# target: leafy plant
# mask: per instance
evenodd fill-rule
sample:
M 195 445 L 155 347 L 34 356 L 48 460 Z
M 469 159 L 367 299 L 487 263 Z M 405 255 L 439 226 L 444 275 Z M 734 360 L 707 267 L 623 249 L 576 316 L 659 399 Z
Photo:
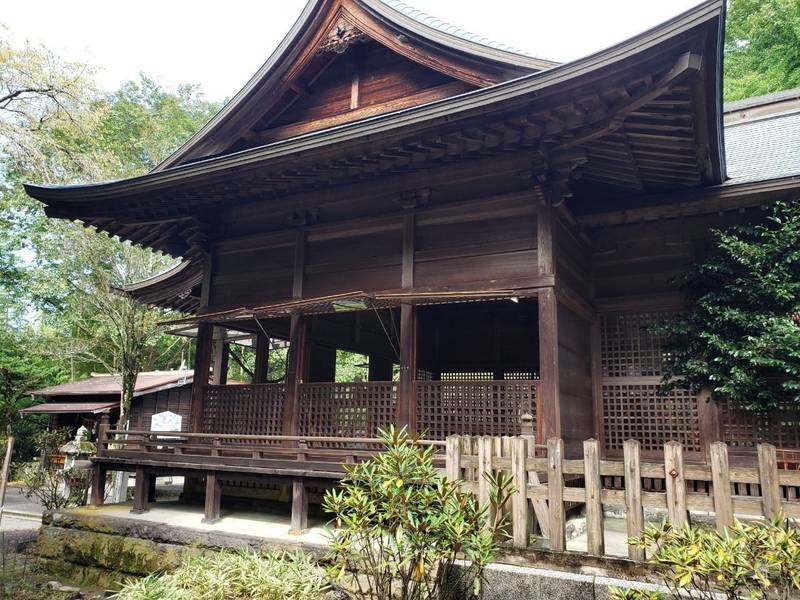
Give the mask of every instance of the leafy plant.
M 641 537 L 629 539 L 629 544 L 652 551 L 650 562 L 654 564 L 674 597 L 711 600 L 721 594 L 732 600 L 739 598 L 763 599 L 772 598 L 788 599 L 800 592 L 800 530 L 782 517 L 770 521 L 745 523 L 737 521 L 723 534 L 706 527 L 694 526 L 674 528 L 667 522 L 649 526 Z M 653 593 L 634 590 L 615 590 L 612 596 L 617 600 L 638 600 L 654 598 Z
M 663 324 L 659 329 L 667 336 L 666 350 L 670 357 L 664 377 L 667 387 L 709 388 L 717 395 L 727 397 L 737 405 L 750 410 L 769 410 L 788 400 L 796 403 L 800 394 L 800 244 L 800 202 L 774 204 L 762 223 L 734 227 L 726 231 L 716 231 L 717 249 L 708 259 L 688 273 L 685 287 L 690 307 L 683 316 Z
M 245 598 L 249 600 L 320 600 L 327 589 L 323 572 L 311 557 L 300 552 L 293 553 L 275 552 L 260 553 L 250 550 L 243 550 L 236 552 L 218 552 L 189 558 L 172 574 L 154 574 L 141 579 L 128 581 L 114 597 L 118 600 L 239 600 Z
M 480 596 L 483 569 L 493 558 L 504 523 L 502 512 L 512 490 L 508 476 L 499 475 L 491 480 L 491 507 L 481 506 L 473 495 L 462 491 L 457 483 L 446 479 L 433 467 L 433 447 L 423 447 L 404 430 L 392 428 L 380 433 L 386 448 L 372 460 L 349 466 L 339 489 L 327 491 L 323 504 L 325 509 L 334 514 L 335 528 L 331 533 L 329 574 L 338 585 L 357 598 L 414 600 L 452 598 L 464 590 Z
M 52 461 L 52 457 L 57 454 L 60 447 L 69 437 L 69 432 L 66 428 L 40 432 L 36 437 L 36 445 L 41 454 L 40 460 L 24 464 L 19 469 L 17 473 L 22 486 L 22 493 L 29 498 L 36 498 L 44 508 L 50 510 L 86 504 L 88 490 L 90 483 L 90 471 L 83 469 L 63 469 Z

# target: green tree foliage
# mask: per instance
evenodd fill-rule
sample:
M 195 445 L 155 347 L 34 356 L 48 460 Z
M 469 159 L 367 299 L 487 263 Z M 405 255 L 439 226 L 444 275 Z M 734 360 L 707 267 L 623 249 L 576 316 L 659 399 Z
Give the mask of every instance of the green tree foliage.
M 762 223 L 737 226 L 727 231 L 716 231 L 717 248 L 713 255 L 688 273 L 685 289 L 691 305 L 685 315 L 665 324 L 662 329 L 668 336 L 667 350 L 671 358 L 665 377 L 669 386 L 687 386 L 695 390 L 710 388 L 715 394 L 727 397 L 748 410 L 767 410 L 786 400 L 797 402 L 800 394 L 800 243 L 800 202 L 774 204 Z
M 800 0 L 730 0 L 726 23 L 724 97 L 727 102 L 793 88 L 800 87 Z
M 45 47 L 14 47 L 0 29 L 0 308 L 7 318 L 0 326 L 2 339 L 9 342 L 0 355 L 0 373 L 8 373 L 3 401 L 10 409 L 1 411 L 2 427 L 12 424 L 10 415 L 27 400 L 24 390 L 87 375 L 93 370 L 129 373 L 123 384 L 128 392 L 138 369 L 177 367 L 189 351 L 172 337 L 159 334 L 154 325 L 162 316 L 115 293 L 115 288 L 154 275 L 174 263 L 174 259 L 151 253 L 74 223 L 46 219 L 42 206 L 25 195 L 22 182 L 57 184 L 107 180 L 144 174 L 205 123 L 220 106 L 204 100 L 196 86 L 184 86 L 172 94 L 144 76 L 109 94 L 98 91 L 88 65 L 62 61 Z M 40 377 L 31 377 L 30 370 L 35 364 Z

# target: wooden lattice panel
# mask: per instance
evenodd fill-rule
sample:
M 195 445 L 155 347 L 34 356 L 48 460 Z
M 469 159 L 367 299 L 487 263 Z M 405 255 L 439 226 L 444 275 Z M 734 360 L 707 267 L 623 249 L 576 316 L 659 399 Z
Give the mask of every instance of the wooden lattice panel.
M 429 439 L 444 439 L 451 434 L 470 435 L 520 435 L 521 415 L 528 413 L 535 417 L 535 402 L 537 381 L 512 380 L 508 381 L 434 381 L 416 382 L 417 418 L 417 430 Z
M 658 377 L 662 375 L 664 362 L 668 357 L 662 350 L 663 338 L 652 331 L 652 327 L 675 313 L 653 311 L 649 312 L 603 315 L 600 320 L 601 330 L 601 364 L 603 377 Z
M 313 383 L 299 385 L 300 434 L 309 436 L 364 437 L 376 437 L 380 428 L 385 428 L 394 422 L 397 397 L 397 382 L 355 382 L 351 383 Z
M 660 394 L 660 382 L 647 384 L 638 384 L 626 383 L 614 384 L 604 383 L 602 387 L 603 405 L 603 423 L 606 449 L 612 451 L 622 451 L 624 440 L 635 439 L 640 441 L 642 451 L 662 451 L 664 443 L 673 440 L 682 443 L 687 451 L 700 452 L 701 448 L 698 422 L 697 401 L 693 393 L 686 390 L 675 390 L 667 395 Z
M 722 440 L 732 447 L 755 448 L 758 443 L 769 443 L 783 449 L 800 449 L 800 407 L 789 404 L 765 413 L 755 413 L 738 409 L 726 401 L 719 401 L 719 416 Z
M 282 435 L 283 406 L 285 397 L 285 386 L 281 384 L 259 384 L 257 385 L 211 385 L 205 387 L 203 409 L 203 432 L 212 433 L 256 435 Z
M 664 339 L 653 331 L 653 326 L 676 313 L 661 311 L 640 311 L 642 312 L 609 314 L 601 316 L 601 379 L 603 410 L 603 431 L 606 450 L 612 453 L 621 452 L 626 439 L 640 440 L 642 452 L 657 452 L 663 450 L 663 443 L 672 440 L 679 441 L 689 453 L 702 451 L 696 396 L 688 390 L 676 389 L 667 394 L 661 393 L 662 374 L 669 355 L 662 350 Z

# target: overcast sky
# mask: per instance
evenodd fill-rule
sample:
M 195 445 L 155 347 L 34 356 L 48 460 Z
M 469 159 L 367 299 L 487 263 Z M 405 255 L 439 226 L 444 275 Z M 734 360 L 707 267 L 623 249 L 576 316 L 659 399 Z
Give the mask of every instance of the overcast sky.
M 27 0 L 20 2 L 3 2 L 0 19 L 14 42 L 44 43 L 64 57 L 93 64 L 102 68 L 97 78 L 102 86 L 110 90 L 143 72 L 172 89 L 179 83 L 200 83 L 209 100 L 231 97 L 263 63 L 299 15 L 306 0 L 217 1 L 199 0 L 141 0 L 126 3 L 110 0 Z M 408 0 L 408 4 L 448 22 L 544 58 L 561 61 L 577 58 L 625 39 L 699 4 L 697 0 L 442 0 Z

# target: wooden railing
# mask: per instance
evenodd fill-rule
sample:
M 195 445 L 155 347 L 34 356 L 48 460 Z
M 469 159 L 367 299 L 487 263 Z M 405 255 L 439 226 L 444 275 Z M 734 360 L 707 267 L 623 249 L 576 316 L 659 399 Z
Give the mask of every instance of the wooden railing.
M 528 414 L 535 418 L 538 380 L 476 380 L 472 381 L 416 381 L 417 430 L 425 432 L 426 437 L 433 439 L 443 439 L 452 434 L 465 435 L 518 435 L 522 433 L 521 428 L 522 416 Z
M 383 448 L 383 440 L 371 437 L 257 435 L 161 432 L 142 430 L 101 430 L 97 448 L 97 456 L 103 460 L 116 459 L 138 460 L 175 466 L 184 463 L 194 463 L 205 466 L 272 468 L 276 466 L 274 461 L 281 461 L 281 466 L 303 469 L 310 471 L 319 470 L 340 472 L 342 464 L 352 463 L 372 456 Z M 444 447 L 445 441 L 421 440 L 422 445 Z M 319 463 L 324 463 L 323 468 L 319 468 Z
M 601 460 L 599 442 L 587 439 L 583 445 L 583 459 L 565 460 L 563 439 L 550 439 L 545 446 L 536 446 L 533 436 L 468 438 L 453 436 L 447 438 L 446 469 L 449 478 L 460 481 L 486 503 L 489 491 L 484 473 L 504 471 L 511 475 L 516 490 L 512 496 L 510 512 L 514 546 L 528 546 L 532 519 L 536 519 L 552 550 L 563 551 L 566 547 L 566 503 L 586 503 L 588 553 L 596 555 L 604 555 L 604 507 L 613 506 L 625 508 L 628 536 L 639 536 L 644 529 L 644 509 L 662 509 L 674 525 L 688 523 L 692 511 L 712 513 L 720 531 L 730 524 L 734 516 L 772 516 L 781 512 L 790 518 L 800 519 L 800 471 L 779 469 L 775 447 L 767 444 L 758 446 L 758 466 L 744 467 L 728 465 L 728 447 L 720 441 L 711 445 L 709 465 L 684 462 L 682 445 L 669 441 L 663 448 L 663 462 L 644 462 L 640 460 L 640 443 L 634 440 L 625 441 L 623 460 Z M 660 491 L 642 490 L 642 479 L 661 480 Z M 635 560 L 644 560 L 642 550 L 629 548 L 629 556 Z M 616 489 L 610 489 L 603 483 L 609 479 L 622 484 Z

